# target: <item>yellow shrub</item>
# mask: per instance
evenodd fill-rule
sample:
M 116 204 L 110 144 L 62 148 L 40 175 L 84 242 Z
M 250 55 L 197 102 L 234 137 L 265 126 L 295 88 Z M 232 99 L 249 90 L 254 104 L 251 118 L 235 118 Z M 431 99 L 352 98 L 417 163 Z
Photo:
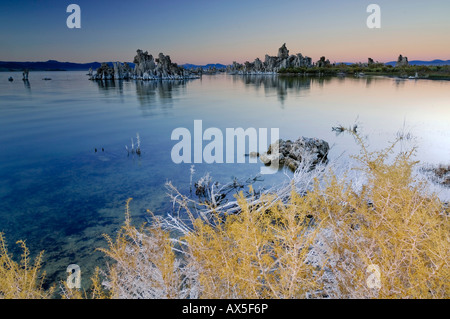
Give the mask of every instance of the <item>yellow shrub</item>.
M 334 298 L 449 298 L 449 234 L 448 211 L 435 195 L 428 194 L 426 184 L 415 179 L 413 172 L 415 162 L 411 159 L 414 152 L 402 153 L 392 160 L 388 157 L 395 147 L 395 143 L 385 150 L 369 153 L 358 134 L 352 132 L 361 146 L 361 155 L 357 157 L 367 182 L 357 190 L 349 177 L 339 178 L 329 169 L 322 180 L 316 179 L 314 187 L 301 195 L 293 189 L 288 202 L 282 202 L 270 193 L 258 198 L 245 198 L 242 193 L 236 198 L 240 208 L 239 213 L 225 214 L 212 211 L 212 219 L 200 213 L 195 219 L 186 201 L 180 200 L 180 207 L 191 217 L 192 227 L 171 220 L 185 235 L 173 240 L 161 227 L 161 220 L 150 232 L 138 231 L 127 222 L 114 244 L 110 239 L 110 251 L 104 251 L 121 265 L 112 268 L 110 286 L 114 296 L 126 296 L 117 292 L 133 283 L 136 287 L 138 274 L 142 277 L 143 270 L 155 274 L 160 274 L 161 280 L 148 280 L 133 297 L 142 297 L 145 290 L 165 292 L 158 297 L 180 297 L 179 289 L 185 289 L 184 296 L 203 298 L 299 298 L 328 296 Z M 180 243 L 181 261 L 173 254 L 174 241 Z M 157 296 L 153 293 L 146 296 Z
M 261 199 L 261 205 L 251 208 L 241 193 L 238 199 L 241 209 L 240 213 L 228 216 L 223 223 L 218 217 L 215 224 L 210 225 L 197 218 L 194 224 L 194 230 L 185 237 L 188 249 L 187 255 L 192 267 L 198 272 L 198 278 L 200 286 L 200 297 L 205 298 L 304 298 L 307 292 L 320 288 L 314 278 L 318 276 L 315 272 L 314 267 L 306 263 L 308 249 L 314 239 L 314 231 L 309 225 L 307 214 L 310 203 L 309 198 L 302 198 L 293 192 L 290 203 L 284 204 L 279 201 L 267 208 L 266 204 L 273 201 L 266 198 Z
M 19 241 L 17 242 L 21 247 L 23 251 L 20 263 L 15 262 L 9 254 L 7 249 L 5 240 L 2 233 L 0 233 L 0 299 L 36 299 L 49 298 L 52 294 L 54 289 L 53 287 L 46 291 L 41 287 L 45 277 L 45 273 L 41 275 L 40 272 L 43 252 L 40 253 L 35 259 L 34 263 L 30 264 L 29 255 L 29 251 L 24 241 Z
M 131 225 L 128 200 L 126 206 L 125 223 L 115 239 L 105 236 L 110 247 L 101 250 L 114 261 L 105 271 L 96 270 L 90 295 L 62 286 L 63 298 L 306 298 L 327 297 L 338 298 L 448 298 L 450 290 L 449 253 L 450 230 L 447 207 L 433 194 L 429 194 L 426 183 L 416 179 L 414 172 L 413 150 L 390 159 L 396 143 L 379 152 L 368 152 L 361 138 L 355 132 L 351 132 L 361 147 L 361 154 L 356 157 L 366 182 L 360 185 L 346 175 L 339 177 L 330 169 L 314 180 L 313 187 L 298 190 L 294 183 L 288 201 L 283 201 L 275 194 L 264 194 L 258 198 L 250 189 L 253 198 L 245 198 L 242 191 L 236 198 L 240 209 L 226 212 L 208 206 L 209 218 L 202 211 L 195 218 L 187 199 L 178 195 L 180 207 L 190 218 L 190 225 L 176 218 L 165 220 L 154 216 L 152 225 L 138 228 Z M 20 265 L 14 262 L 8 254 L 3 237 L 0 233 L 0 298 L 49 298 L 54 290 L 44 291 L 39 274 L 42 252 L 30 267 L 28 258 L 29 253 L 24 243 L 19 241 L 24 251 Z M 179 236 L 171 236 L 170 226 L 183 233 Z M 102 283 L 99 274 L 107 277 Z
M 333 247 L 334 261 L 333 269 L 338 286 L 337 296 L 343 298 L 449 298 L 449 229 L 448 214 L 443 205 L 435 195 L 428 195 L 425 183 L 414 180 L 413 169 L 415 163 L 411 159 L 413 152 L 399 154 L 392 163 L 388 163 L 388 156 L 394 146 L 380 152 L 368 153 L 362 143 L 362 155 L 356 158 L 361 161 L 363 170 L 368 180 L 361 192 L 355 193 L 343 183 L 339 183 L 334 179 L 324 191 L 324 202 L 331 225 L 332 233 L 329 244 Z M 368 283 L 374 278 L 374 267 L 378 268 L 379 286 Z
M 157 222 L 157 218 L 154 218 L 155 224 L 150 227 L 143 228 L 139 230 L 132 226 L 129 214 L 129 199 L 126 206 L 126 219 L 125 224 L 119 232 L 115 241 L 105 235 L 109 245 L 109 249 L 99 249 L 114 260 L 114 264 L 109 267 L 108 278 L 104 284 L 109 289 L 111 298 L 155 298 L 159 299 L 166 298 L 188 298 L 188 290 L 183 288 L 186 284 L 180 261 L 176 259 L 169 233 L 162 230 Z

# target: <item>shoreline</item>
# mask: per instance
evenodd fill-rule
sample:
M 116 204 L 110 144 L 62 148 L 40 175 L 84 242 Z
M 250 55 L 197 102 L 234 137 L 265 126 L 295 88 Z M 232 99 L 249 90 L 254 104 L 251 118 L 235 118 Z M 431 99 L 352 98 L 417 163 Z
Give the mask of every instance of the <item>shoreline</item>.
M 438 75 L 434 74 L 426 76 L 420 76 L 412 78 L 398 74 L 374 72 L 364 72 L 364 75 L 360 76 L 357 74 L 336 74 L 318 73 L 282 72 L 251 72 L 247 73 L 231 72 L 232 73 L 224 72 L 219 72 L 211 74 L 205 73 L 201 75 L 182 77 L 151 77 L 145 78 L 141 77 L 137 77 L 110 79 L 88 79 L 94 81 L 103 81 L 126 80 L 156 81 L 175 81 L 186 80 L 199 79 L 204 75 L 214 75 L 221 74 L 243 76 L 270 76 L 293 77 L 333 77 L 344 78 L 348 77 L 357 78 L 361 78 L 379 76 L 400 80 L 433 80 L 450 81 L 450 75 Z M 90 70 L 32 70 L 29 72 L 87 72 Z M 24 70 L 13 70 L 9 71 L 5 70 L 0 70 L 0 73 L 6 73 L 10 72 L 15 73 L 22 73 Z
M 400 80 L 435 80 L 450 81 L 450 76 L 442 76 L 444 77 L 435 76 L 421 77 L 413 78 L 403 77 L 399 75 L 394 75 L 386 73 L 385 74 L 381 73 L 366 73 L 362 76 L 360 76 L 353 74 L 340 75 L 336 74 L 312 74 L 290 73 L 279 73 L 275 75 L 290 77 L 302 76 L 307 77 L 333 77 L 344 78 L 348 77 L 357 78 L 362 78 L 379 76 L 384 77 Z M 245 75 L 259 75 L 257 74 L 242 74 Z

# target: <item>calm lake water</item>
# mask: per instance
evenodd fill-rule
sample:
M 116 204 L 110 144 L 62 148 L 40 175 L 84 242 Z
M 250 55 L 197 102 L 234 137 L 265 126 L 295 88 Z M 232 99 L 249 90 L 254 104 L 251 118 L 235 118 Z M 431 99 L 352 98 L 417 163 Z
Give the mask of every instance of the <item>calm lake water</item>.
M 361 134 L 367 135 L 371 148 L 377 149 L 386 147 L 399 131 L 409 132 L 418 148 L 417 159 L 425 163 L 450 163 L 450 81 L 400 80 L 382 77 L 354 78 L 308 78 L 298 77 L 214 75 L 183 82 L 143 82 L 128 81 L 104 84 L 89 81 L 85 72 L 31 72 L 29 83 L 21 81 L 21 73 L 0 73 L 0 231 L 4 232 L 11 251 L 18 257 L 20 252 L 14 243 L 23 238 L 33 253 L 45 250 L 44 265 L 49 281 L 66 280 L 66 266 L 74 263 L 80 265 L 85 285 L 95 267 L 105 265 L 104 255 L 94 249 L 106 246 L 102 234 L 113 235 L 123 223 L 126 198 L 133 197 L 130 207 L 133 219 L 137 224 L 145 221 L 146 209 L 164 215 L 172 210 L 166 194 L 165 181 L 172 181 L 183 193 L 188 193 L 191 164 L 173 164 L 170 151 L 177 142 L 170 139 L 172 131 L 181 126 L 193 131 L 194 120 L 203 120 L 203 129 L 216 126 L 225 134 L 225 128 L 279 128 L 280 138 L 293 139 L 303 136 L 324 139 L 332 146 L 329 159 L 359 153 L 352 136 L 337 136 L 330 128 L 339 124 L 349 126 L 358 121 Z M 222 183 L 230 182 L 234 177 L 243 178 L 254 176 L 259 172 L 261 164 L 195 164 L 194 181 L 208 171 L 214 179 Z M 131 147 L 131 137 L 136 141 L 136 133 L 140 134 L 142 156 L 128 156 L 125 146 Z M 285 181 L 288 177 L 282 172 L 265 176 L 261 185 L 266 187 Z M 6 80 L 11 74 L 14 78 L 13 83 Z M 43 77 L 50 77 L 52 81 L 43 81 Z

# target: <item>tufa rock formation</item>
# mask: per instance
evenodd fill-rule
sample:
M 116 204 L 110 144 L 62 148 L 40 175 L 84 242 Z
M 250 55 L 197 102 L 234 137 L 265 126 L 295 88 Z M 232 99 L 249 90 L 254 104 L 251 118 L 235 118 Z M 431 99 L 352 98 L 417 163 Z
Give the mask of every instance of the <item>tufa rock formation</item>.
M 278 53 L 278 57 L 279 59 L 283 59 L 283 60 L 288 58 L 289 56 L 289 51 L 286 47 L 286 46 L 285 42 L 282 46 L 282 47 L 279 48 Z
M 285 68 L 312 67 L 312 59 L 299 53 L 295 55 L 289 55 L 289 51 L 286 46 L 286 44 L 284 44 L 279 48 L 277 56 L 270 56 L 266 54 L 263 62 L 258 58 L 255 59 L 254 62 L 246 62 L 242 64 L 235 62 L 231 65 L 227 67 L 227 73 L 234 74 L 276 74 L 279 70 Z
M 127 63 L 126 62 L 122 64 L 119 62 L 115 62 L 117 63 L 113 63 L 113 69 L 114 79 L 130 79 L 133 75 L 133 71 L 131 66 Z
M 193 78 L 199 78 L 199 76 L 193 72 L 179 66 L 171 61 L 170 56 L 160 53 L 156 59 L 146 51 L 144 52 L 139 49 L 133 61 L 135 65 L 134 69 L 127 63 L 114 62 L 112 67 L 106 63 L 102 63 L 101 67 L 97 69 L 96 73 L 94 74 L 89 73 L 92 80 L 136 79 L 141 80 L 179 80 Z
M 91 76 L 91 79 L 98 80 L 113 80 L 114 78 L 114 70 L 106 63 L 102 63 L 100 67 L 97 69 L 96 73 Z
M 316 66 L 319 67 L 327 67 L 331 65 L 331 64 L 329 60 L 324 57 L 326 56 L 322 56 L 318 62 L 317 60 Z
M 408 66 L 409 64 L 408 59 L 407 57 L 403 57 L 402 55 L 399 55 L 396 65 L 396 67 Z

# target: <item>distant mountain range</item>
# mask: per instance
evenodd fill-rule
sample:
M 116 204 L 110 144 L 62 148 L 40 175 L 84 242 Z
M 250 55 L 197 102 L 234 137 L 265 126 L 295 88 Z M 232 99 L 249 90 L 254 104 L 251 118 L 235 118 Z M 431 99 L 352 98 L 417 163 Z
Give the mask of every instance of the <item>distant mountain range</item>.
M 44 62 L 10 62 L 0 61 L 0 71 L 21 71 L 24 69 L 28 69 L 31 71 L 88 71 L 91 67 L 94 71 L 102 65 L 98 62 L 84 63 L 61 62 L 54 60 L 49 60 Z M 133 67 L 134 67 L 134 63 L 128 63 Z M 108 62 L 109 65 L 112 66 L 112 62 Z
M 441 60 L 435 59 L 437 60 L 429 61 L 413 60 L 408 62 L 411 65 L 416 65 L 435 66 L 446 65 L 450 65 L 450 60 Z M 392 61 L 384 64 L 389 65 L 395 66 L 397 62 L 396 61 Z
M 87 71 L 91 67 L 94 71 L 101 66 L 100 62 L 83 63 L 61 62 L 54 60 L 50 60 L 43 62 L 18 62 L 0 61 L 0 71 L 21 71 L 24 69 L 28 69 L 31 71 Z M 183 67 L 187 69 L 200 68 L 207 69 L 211 67 L 216 67 L 216 69 L 226 68 L 226 65 L 220 64 L 194 65 L 195 64 L 184 64 Z M 133 68 L 134 68 L 134 63 L 127 63 Z M 112 66 L 112 62 L 107 62 L 108 65 Z
M 14 62 L 0 61 L 0 71 L 21 71 L 24 69 L 28 69 L 31 71 L 87 71 L 91 67 L 94 71 L 102 65 L 98 62 L 84 63 L 60 62 L 55 60 L 49 60 L 44 62 Z M 414 60 L 409 62 L 410 65 L 425 65 L 429 66 L 442 65 L 450 65 L 450 60 L 440 60 L 426 61 Z M 214 67 L 217 69 L 227 68 L 225 64 L 208 64 L 204 65 L 184 64 L 183 67 L 187 69 L 198 68 L 208 69 Z M 392 61 L 385 64 L 395 66 L 396 62 Z M 133 63 L 129 63 L 131 67 L 135 68 Z M 112 61 L 107 63 L 112 66 Z M 350 62 L 345 64 L 351 64 Z
M 222 69 L 227 67 L 226 65 L 220 64 L 213 64 L 201 65 L 187 64 L 183 64 L 182 66 L 187 69 L 195 69 L 199 68 L 206 69 L 215 67 L 217 69 Z

